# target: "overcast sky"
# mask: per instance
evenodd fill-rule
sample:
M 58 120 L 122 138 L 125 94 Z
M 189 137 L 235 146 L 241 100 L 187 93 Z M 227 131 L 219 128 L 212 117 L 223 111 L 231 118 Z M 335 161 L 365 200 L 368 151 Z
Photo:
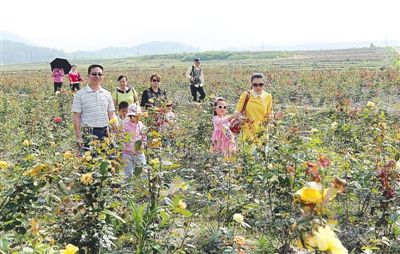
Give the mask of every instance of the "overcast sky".
M 262 45 L 292 45 L 313 42 L 335 42 L 376 41 L 400 41 L 400 1 L 378 0 L 263 0 L 247 0 L 243 1 L 225 0 L 163 0 L 127 1 L 119 0 L 97 1 L 75 0 L 64 1 L 44 0 L 1 0 L 0 30 L 13 32 L 34 42 L 39 45 L 70 51 L 79 50 L 94 50 L 110 46 L 131 46 L 150 41 L 172 41 L 181 42 L 205 50 L 225 49 L 231 47 L 257 46 Z

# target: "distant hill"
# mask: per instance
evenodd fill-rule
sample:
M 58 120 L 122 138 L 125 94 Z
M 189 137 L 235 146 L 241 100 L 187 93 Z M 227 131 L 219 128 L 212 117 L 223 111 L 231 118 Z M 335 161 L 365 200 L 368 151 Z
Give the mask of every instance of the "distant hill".
M 199 52 L 200 50 L 190 46 L 181 43 L 173 42 L 166 42 L 156 41 L 154 42 L 150 42 L 131 47 L 112 47 L 106 48 L 96 51 L 78 51 L 68 54 L 73 59 L 95 59 L 93 58 L 108 59 L 121 58 L 137 56 L 152 55 L 169 54 L 191 52 Z
M 17 64 L 50 61 L 56 57 L 65 57 L 72 60 L 91 59 L 111 59 L 150 55 L 169 54 L 180 53 L 199 52 L 199 49 L 181 43 L 171 42 L 152 42 L 141 44 L 137 46 L 128 48 L 129 47 L 112 47 L 103 49 L 96 51 L 78 51 L 70 53 L 67 53 L 63 51 L 44 47 L 40 47 L 29 45 L 22 43 L 8 40 L 0 41 L 0 53 L 2 56 L 0 63 L 2 65 Z
M 23 43 L 28 45 L 37 46 L 36 44 L 31 41 L 16 34 L 10 32 L 4 31 L 0 31 L 0 41 L 11 41 L 16 42 Z
M 299 51 L 322 50 L 331 50 L 340 49 L 363 48 L 367 48 L 373 46 L 377 47 L 396 46 L 400 46 L 400 41 L 371 41 L 369 42 L 344 42 L 322 43 L 315 43 L 313 42 L 301 44 L 287 46 L 271 45 L 262 45 L 251 47 L 243 47 L 237 48 L 233 47 L 225 49 L 228 51 Z
M 6 40 L 0 42 L 1 65 L 14 64 L 28 63 L 37 62 L 50 61 L 56 57 L 62 57 L 66 56 L 65 52 L 59 50 L 43 47 L 32 46 L 22 43 Z
M 172 54 L 177 54 L 186 53 L 181 56 L 177 56 L 182 62 L 192 61 L 194 56 L 199 56 L 204 60 L 234 60 L 247 59 L 246 57 L 253 59 L 272 59 L 287 57 L 293 55 L 297 51 L 324 50 L 355 48 L 370 48 L 386 46 L 399 46 L 399 42 L 394 41 L 380 42 L 364 42 L 342 43 L 311 43 L 289 46 L 260 45 L 259 47 L 229 48 L 221 51 L 203 52 L 199 49 L 182 43 L 157 41 L 145 43 L 131 47 L 110 47 L 95 51 L 79 51 L 67 53 L 62 50 L 36 46 L 28 40 L 10 32 L 0 31 L 0 65 L 21 64 L 39 62 L 48 62 L 57 57 L 65 57 L 72 61 L 81 60 L 108 59 L 117 59 L 133 57 L 143 57 L 143 59 L 155 59 L 170 58 Z M 249 54 L 243 51 L 253 52 L 258 51 L 257 55 Z M 242 53 L 235 53 L 238 51 Z

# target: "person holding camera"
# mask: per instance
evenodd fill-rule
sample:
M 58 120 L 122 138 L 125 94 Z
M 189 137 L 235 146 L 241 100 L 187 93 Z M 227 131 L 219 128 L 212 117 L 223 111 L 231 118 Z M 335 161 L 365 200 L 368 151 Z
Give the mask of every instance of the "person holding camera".
M 186 73 L 185 76 L 189 79 L 190 83 L 190 87 L 192 98 L 193 96 L 193 101 L 198 102 L 199 102 L 203 101 L 205 97 L 205 93 L 203 88 L 204 82 L 204 76 L 202 68 L 200 66 L 200 61 L 199 57 L 194 59 L 194 64 L 190 67 L 188 68 Z M 197 98 L 197 97 L 197 93 L 199 93 L 201 97 Z

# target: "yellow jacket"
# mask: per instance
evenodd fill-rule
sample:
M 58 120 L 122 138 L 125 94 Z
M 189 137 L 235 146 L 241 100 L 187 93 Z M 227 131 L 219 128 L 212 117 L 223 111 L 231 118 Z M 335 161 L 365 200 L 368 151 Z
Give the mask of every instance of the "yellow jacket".
M 250 97 L 246 107 L 245 113 L 246 117 L 250 120 L 243 126 L 242 130 L 243 138 L 248 140 L 249 139 L 253 139 L 255 134 L 256 134 L 260 131 L 262 127 L 262 123 L 269 120 L 270 116 L 272 113 L 272 95 L 264 91 L 260 95 L 256 94 L 252 89 L 250 92 Z M 243 92 L 240 97 L 236 107 L 236 112 L 240 112 L 243 106 L 246 96 L 247 92 Z

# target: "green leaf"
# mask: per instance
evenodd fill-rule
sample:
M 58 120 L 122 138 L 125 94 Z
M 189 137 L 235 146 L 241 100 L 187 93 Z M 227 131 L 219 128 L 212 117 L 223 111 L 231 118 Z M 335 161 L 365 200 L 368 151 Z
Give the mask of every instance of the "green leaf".
M 22 251 L 24 254 L 27 253 L 34 253 L 34 250 L 32 248 L 28 247 L 24 247 Z
M 161 224 L 162 226 L 166 225 L 169 221 L 170 217 L 165 211 L 161 210 L 159 214 L 162 219 Z
M 137 140 L 135 143 L 135 150 L 140 150 L 140 149 L 142 145 L 142 141 L 141 140 Z
M 132 136 L 128 134 L 130 133 L 126 133 L 123 140 L 125 142 L 129 142 L 132 137 L 130 137 Z
M 111 202 L 110 206 L 111 208 L 115 208 L 121 206 L 122 204 L 122 202 L 120 201 L 114 201 L 112 202 Z
M 134 171 L 134 175 L 137 177 L 139 177 L 143 171 L 143 167 L 136 167 Z
M 393 229 L 393 233 L 395 237 L 398 237 L 400 234 L 400 227 L 395 224 L 394 223 Z
M 9 243 L 7 239 L 1 239 L 0 242 L 0 250 L 8 250 L 9 246 Z
M 102 175 L 106 175 L 108 171 L 109 162 L 107 161 L 102 161 L 100 167 L 100 171 Z
M 174 207 L 174 212 L 178 213 L 186 217 L 191 217 L 192 215 L 192 214 L 189 210 L 178 208 L 180 207 Z
M 123 223 L 126 223 L 126 221 L 118 215 L 115 213 L 109 210 L 104 210 L 103 213 L 111 216 L 115 218 Z

